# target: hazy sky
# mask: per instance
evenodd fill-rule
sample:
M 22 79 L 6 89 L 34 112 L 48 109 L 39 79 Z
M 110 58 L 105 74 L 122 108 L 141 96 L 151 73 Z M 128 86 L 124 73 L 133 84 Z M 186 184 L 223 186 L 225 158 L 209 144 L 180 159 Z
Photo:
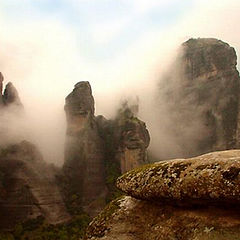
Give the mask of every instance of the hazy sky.
M 65 130 L 63 108 L 65 96 L 71 91 L 75 83 L 83 80 L 91 83 L 95 97 L 97 113 L 110 117 L 120 98 L 124 95 L 141 95 L 148 100 L 153 91 L 160 76 L 176 52 L 177 47 L 184 41 L 191 37 L 214 37 L 222 39 L 232 45 L 239 53 L 240 47 L 240 29 L 238 25 L 239 20 L 240 0 L 114 0 L 0 0 L 0 24 L 1 28 L 0 41 L 0 70 L 5 76 L 6 81 L 12 81 L 17 88 L 34 127 L 40 130 L 36 134 L 40 145 L 46 145 L 50 150 L 52 145 L 63 146 L 63 138 Z

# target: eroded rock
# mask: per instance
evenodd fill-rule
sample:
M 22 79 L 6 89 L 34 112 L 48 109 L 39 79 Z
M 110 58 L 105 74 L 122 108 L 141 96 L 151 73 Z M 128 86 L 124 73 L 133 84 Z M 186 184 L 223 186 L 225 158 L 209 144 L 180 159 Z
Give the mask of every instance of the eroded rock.
M 239 147 L 239 101 L 240 79 L 236 66 L 237 62 L 237 58 L 235 50 L 225 42 L 211 38 L 199 38 L 197 39 L 190 39 L 182 44 L 181 48 L 176 60 L 170 68 L 169 72 L 162 78 L 159 84 L 159 113 L 160 111 L 159 121 L 168 141 L 161 149 L 162 154 L 161 159 L 183 157 L 190 157 L 213 151 L 233 149 Z
M 70 217 L 66 210 L 63 200 L 55 180 L 55 176 L 50 166 L 47 165 L 43 160 L 41 155 L 34 145 L 28 142 L 24 141 L 19 144 L 11 145 L 6 148 L 1 149 L 0 154 L 0 175 L 1 179 L 0 184 L 0 229 L 9 229 L 22 222 L 39 217 L 43 217 L 49 224 L 56 224 L 65 222 L 70 220 Z
M 198 204 L 202 205 L 211 204 L 219 205 L 240 204 L 240 150 L 230 150 L 228 151 L 216 152 L 207 154 L 193 158 L 187 159 L 181 159 L 159 162 L 155 164 L 147 165 L 141 168 L 129 172 L 120 177 L 117 181 L 117 187 L 124 192 L 129 195 L 139 199 L 154 200 L 158 202 L 163 202 L 181 205 L 193 205 Z
M 86 235 L 84 239 L 88 239 L 127 240 L 157 240 L 171 240 L 175 239 L 190 240 L 238 240 L 240 237 L 240 217 L 236 209 L 224 209 L 213 207 L 209 207 L 196 209 L 190 208 L 179 208 L 147 201 L 138 200 L 128 196 L 126 196 L 119 200 L 116 200 L 106 207 L 102 213 L 90 223 Z
M 104 170 L 104 152 L 102 140 L 99 135 L 94 113 L 94 101 L 90 84 L 87 82 L 80 82 L 75 85 L 74 90 L 66 98 L 65 108 L 67 119 L 67 132 L 65 150 L 65 160 L 63 170 L 69 184 L 68 187 L 68 194 L 78 194 L 80 198 L 80 203 L 84 210 L 91 215 L 96 215 L 105 203 L 104 201 L 106 193 Z

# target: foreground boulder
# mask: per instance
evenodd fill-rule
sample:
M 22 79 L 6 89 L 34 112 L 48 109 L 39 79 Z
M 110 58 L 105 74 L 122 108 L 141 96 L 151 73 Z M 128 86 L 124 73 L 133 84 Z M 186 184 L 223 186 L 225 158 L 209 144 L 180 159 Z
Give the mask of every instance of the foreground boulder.
M 92 221 L 87 230 L 85 239 L 131 240 L 135 239 L 142 240 L 174 240 L 210 240 L 214 239 L 221 240 L 240 240 L 240 216 L 239 212 L 240 206 L 240 150 L 230 150 L 228 151 L 216 152 L 189 159 L 180 159 L 160 162 L 155 164 L 147 165 L 135 170 L 130 171 L 119 178 L 117 182 L 117 186 L 128 195 L 110 203 L 102 213 Z
M 170 202 L 182 204 L 193 204 L 197 203 L 202 204 L 207 204 L 211 203 L 216 204 L 232 204 L 230 203 L 240 204 L 240 150 L 232 150 L 230 151 L 214 152 L 197 157 L 188 159 L 164 161 L 145 166 L 139 169 L 131 171 L 120 177 L 117 182 L 117 187 L 127 194 L 136 198 L 149 200 L 153 200 L 161 202 Z
M 128 196 L 114 202 L 113 202 L 96 218 L 92 222 L 89 226 L 86 234 L 85 239 L 114 240 L 187 240 L 240 240 L 240 219 L 239 210 L 210 207 L 202 208 L 179 208 L 147 201 L 142 201 Z

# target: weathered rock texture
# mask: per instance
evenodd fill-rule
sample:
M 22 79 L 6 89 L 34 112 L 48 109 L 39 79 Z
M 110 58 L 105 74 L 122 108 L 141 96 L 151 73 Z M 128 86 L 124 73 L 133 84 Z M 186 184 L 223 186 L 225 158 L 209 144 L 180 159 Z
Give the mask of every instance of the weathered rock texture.
M 225 209 L 213 207 L 199 208 L 179 208 L 172 206 L 158 204 L 153 202 L 137 200 L 131 197 L 124 197 L 123 199 L 115 201 L 102 212 L 89 226 L 86 234 L 85 239 L 98 240 L 96 239 L 116 240 L 169 240 L 240 240 L 240 222 L 239 209 Z
M 165 128 L 167 133 L 171 138 L 172 145 L 170 157 L 188 157 L 201 154 L 212 151 L 232 149 L 239 146 L 239 106 L 239 99 L 240 81 L 239 74 L 236 68 L 237 61 L 237 57 L 234 49 L 227 44 L 219 40 L 210 38 L 190 39 L 182 45 L 180 53 L 170 71 L 163 78 L 159 86 L 160 103 L 159 107 L 161 114 L 160 118 L 167 119 Z M 167 152 L 164 157 L 169 157 Z
M 81 203 L 85 211 L 94 214 L 95 208 L 90 206 L 95 203 L 93 202 L 105 197 L 104 196 L 106 190 L 104 178 L 104 154 L 103 145 L 100 137 L 99 136 L 97 126 L 94 115 L 94 101 L 90 84 L 87 82 L 80 82 L 75 85 L 73 92 L 68 95 L 66 99 L 65 111 L 67 116 L 67 134 L 65 152 L 65 162 L 63 167 L 65 174 L 69 179 L 70 187 L 74 193 L 79 193 L 81 197 Z
M 112 120 L 108 120 L 101 116 L 94 117 L 94 101 L 90 84 L 87 82 L 80 82 L 75 85 L 74 91 L 67 96 L 66 101 L 65 109 L 67 117 L 67 133 L 65 153 L 64 172 L 71 189 L 71 194 L 76 194 L 80 195 L 81 201 L 81 206 L 91 215 L 95 214 L 104 206 L 106 198 L 113 198 L 108 194 L 113 195 L 115 179 L 122 173 L 146 163 L 146 150 L 149 144 L 149 134 L 144 123 L 137 118 L 134 114 L 134 109 L 128 108 L 126 103 L 118 113 L 116 119 Z
M 140 199 L 153 200 L 161 202 L 172 202 L 186 205 L 199 204 L 224 204 L 228 205 L 233 204 L 240 204 L 240 150 L 233 150 L 229 151 L 217 152 L 207 154 L 197 157 L 188 159 L 164 161 L 142 167 L 142 168 L 130 171 L 122 176 L 117 180 L 117 187 L 127 194 Z
M 85 239 L 108 239 L 131 240 L 136 239 L 143 240 L 147 239 L 170 240 L 174 239 L 191 240 L 236 240 L 240 239 L 240 216 L 239 212 L 240 204 L 240 193 L 239 189 L 240 173 L 240 150 L 231 150 L 229 151 L 217 152 L 204 155 L 195 158 L 183 160 L 171 160 L 145 166 L 127 173 L 118 179 L 117 186 L 123 191 L 131 196 L 124 197 L 109 204 L 103 212 L 90 223 L 86 234 Z
M 55 178 L 52 170 L 43 160 L 41 155 L 38 151 L 35 146 L 25 141 L 24 141 L 19 144 L 9 146 L 0 150 L 0 175 L 1 179 L 0 184 L 0 229 L 8 229 L 13 228 L 16 224 L 39 217 L 43 217 L 48 223 L 55 224 L 61 223 L 70 220 L 70 216 L 66 211 L 64 204 L 57 185 L 55 182 Z
M 119 138 L 119 145 L 117 150 L 116 157 L 120 163 L 121 167 L 121 173 L 124 173 L 139 166 L 147 163 L 147 159 L 146 150 L 149 145 L 150 137 L 147 129 L 145 123 L 138 119 L 134 113 L 134 110 L 125 103 L 119 111 L 116 119 L 116 123 L 117 127 L 116 128 L 117 132 L 116 133 L 116 137 Z

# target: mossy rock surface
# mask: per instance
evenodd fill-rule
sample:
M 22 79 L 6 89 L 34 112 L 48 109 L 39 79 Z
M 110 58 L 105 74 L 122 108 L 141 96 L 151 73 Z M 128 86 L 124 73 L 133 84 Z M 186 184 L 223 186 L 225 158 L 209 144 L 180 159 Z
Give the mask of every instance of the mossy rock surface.
M 129 172 L 117 179 L 117 187 L 128 195 L 132 196 L 139 199 L 152 200 L 160 202 L 164 202 L 183 205 L 206 204 L 227 204 L 225 205 L 233 204 L 238 205 L 240 202 L 240 150 L 231 150 L 227 151 L 215 152 L 188 159 L 180 159 L 160 162 L 153 164 L 144 166 L 138 169 Z

